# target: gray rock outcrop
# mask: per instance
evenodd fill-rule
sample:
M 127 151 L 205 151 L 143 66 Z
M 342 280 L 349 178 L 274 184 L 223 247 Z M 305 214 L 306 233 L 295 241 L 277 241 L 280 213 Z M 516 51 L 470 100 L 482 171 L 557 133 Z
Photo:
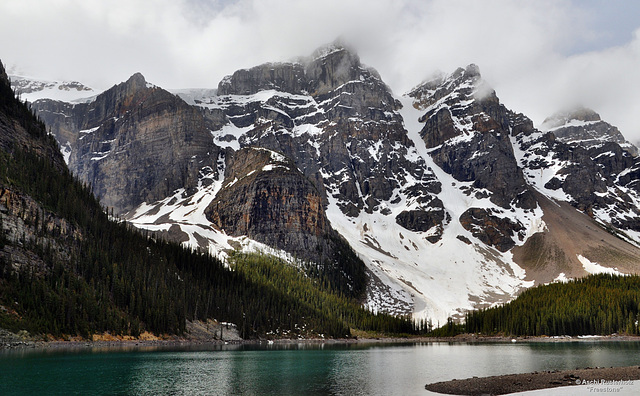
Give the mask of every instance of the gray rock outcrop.
M 263 148 L 244 148 L 234 153 L 228 160 L 222 189 L 206 210 L 207 216 L 215 226 L 232 236 L 247 236 L 255 240 L 286 251 L 299 258 L 323 263 L 331 253 L 329 242 L 329 235 L 335 234 L 326 217 L 322 203 L 322 198 L 313 184 L 299 171 L 291 160 L 278 153 Z
M 105 206 L 114 208 L 115 213 L 123 214 L 144 202 L 152 202 L 162 199 L 179 188 L 194 189 L 198 181 L 197 175 L 201 168 L 214 165 L 220 150 L 213 142 L 209 131 L 225 121 L 224 115 L 202 110 L 187 104 L 181 99 L 160 88 L 147 84 L 142 74 L 135 74 L 127 82 L 117 85 L 101 94 L 91 103 L 72 104 L 48 100 L 36 101 L 33 105 L 39 115 L 51 128 L 62 147 L 70 146 L 69 167 L 81 180 L 92 185 L 94 192 Z

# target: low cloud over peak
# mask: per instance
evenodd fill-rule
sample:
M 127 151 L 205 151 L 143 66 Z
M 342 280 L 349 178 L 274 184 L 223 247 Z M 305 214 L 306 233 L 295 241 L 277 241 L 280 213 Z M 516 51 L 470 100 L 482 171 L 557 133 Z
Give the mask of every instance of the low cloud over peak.
M 395 1 L 387 0 L 328 0 L 323 2 L 276 0 L 98 0 L 41 2 L 36 0 L 5 0 L 0 5 L 0 58 L 10 67 L 15 64 L 23 72 L 44 78 L 79 80 L 100 90 L 127 79 L 134 71 L 142 71 L 149 81 L 167 88 L 215 87 L 222 77 L 236 70 L 271 61 L 284 61 L 311 54 L 314 49 L 340 37 L 357 50 L 362 62 L 377 69 L 396 94 L 402 94 L 438 70 L 448 73 L 473 62 L 481 68 L 483 77 L 507 106 L 530 116 L 538 124 L 551 114 L 578 102 L 597 111 L 607 121 L 617 126 L 632 141 L 640 141 L 640 125 L 634 118 L 640 111 L 640 25 L 628 15 L 640 15 L 640 5 L 635 2 L 617 2 L 615 7 L 604 1 L 555 1 L 517 2 L 505 0 L 474 1 L 468 0 Z

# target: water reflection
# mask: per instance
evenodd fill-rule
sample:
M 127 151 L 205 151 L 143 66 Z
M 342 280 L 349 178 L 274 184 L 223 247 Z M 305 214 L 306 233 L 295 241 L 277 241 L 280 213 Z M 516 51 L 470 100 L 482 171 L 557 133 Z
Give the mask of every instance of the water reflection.
M 430 343 L 401 345 L 345 345 L 301 344 L 271 345 L 239 345 L 160 348 L 108 349 L 17 351 L 0 351 L 0 394 L 37 394 L 210 395 L 245 394 L 312 395 L 351 395 L 424 394 L 425 383 L 450 379 L 590 366 L 624 366 L 640 364 L 640 342 L 564 342 L 560 343 L 473 344 Z

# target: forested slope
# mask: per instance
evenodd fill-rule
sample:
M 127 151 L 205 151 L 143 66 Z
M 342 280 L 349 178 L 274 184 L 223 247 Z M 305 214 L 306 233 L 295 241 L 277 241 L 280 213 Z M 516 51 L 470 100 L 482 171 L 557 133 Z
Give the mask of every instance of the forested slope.
M 566 283 L 555 283 L 526 290 L 515 300 L 502 306 L 468 313 L 466 317 L 465 331 L 471 333 L 542 336 L 575 335 L 607 335 L 615 333 L 639 334 L 638 321 L 640 317 L 640 276 L 621 276 L 606 274 L 599 274 L 573 280 Z

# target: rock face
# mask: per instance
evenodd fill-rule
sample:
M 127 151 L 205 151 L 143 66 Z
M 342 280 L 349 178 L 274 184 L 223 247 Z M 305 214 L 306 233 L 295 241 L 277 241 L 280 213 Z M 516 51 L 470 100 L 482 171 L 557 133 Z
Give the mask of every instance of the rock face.
M 11 154 L 16 149 L 32 151 L 44 158 L 48 158 L 55 167 L 60 170 L 66 169 L 61 153 L 56 149 L 55 143 L 44 133 L 44 125 L 31 117 L 31 111 L 26 107 L 16 103 L 14 100 L 14 93 L 11 88 L 9 83 L 9 79 L 3 67 L 0 62 L 0 96 L 8 99 L 0 102 L 0 149 Z
M 420 134 L 434 162 L 457 181 L 464 183 L 460 188 L 466 195 L 481 199 L 486 198 L 503 209 L 517 208 L 531 211 L 537 207 L 536 200 L 517 162 L 511 142 L 512 120 L 513 114 L 502 105 L 493 90 L 485 84 L 476 65 L 469 65 L 466 69 L 460 68 L 450 75 L 441 75 L 418 86 L 409 93 L 415 107 L 423 113 L 419 121 L 424 124 Z M 507 218 L 508 214 L 490 213 L 483 209 L 471 208 L 460 215 L 459 219 L 464 228 L 485 243 L 503 252 L 508 250 L 515 245 L 514 236 L 525 227 Z M 522 129 L 530 128 L 523 124 Z
M 569 111 L 559 112 L 545 119 L 540 128 L 541 130 L 553 132 L 558 140 L 570 144 L 576 144 L 589 149 L 608 143 L 616 143 L 633 156 L 638 156 L 638 151 L 637 147 L 627 141 L 619 130 L 614 126 L 602 120 L 599 114 L 589 108 L 579 107 Z
M 10 86 L 10 81 L 5 69 L 1 61 L 0 62 L 0 84 Z
M 451 76 L 438 78 L 418 86 L 409 95 L 416 99 L 415 104 L 425 112 L 421 119 L 424 124 L 421 134 L 427 147 L 432 149 L 431 154 L 435 162 L 445 171 L 458 180 L 464 182 L 473 182 L 473 187 L 480 190 L 479 194 L 490 194 L 490 199 L 501 207 L 508 208 L 513 202 L 518 208 L 529 209 L 536 208 L 535 200 L 530 192 L 516 161 L 510 141 L 510 127 L 508 110 L 501 105 L 494 91 L 486 86 L 482 80 L 477 66 L 471 64 L 465 69 L 459 68 Z
M 465 229 L 471 232 L 473 236 L 477 238 L 489 246 L 493 246 L 501 252 L 506 252 L 516 245 L 513 239 L 514 234 L 518 235 L 520 241 L 524 241 L 524 226 L 507 218 L 503 218 L 493 215 L 488 210 L 479 208 L 470 208 L 461 215 L 460 222 Z
M 267 90 L 275 90 L 295 94 L 308 90 L 308 82 L 302 65 L 289 63 L 269 63 L 258 67 L 239 70 L 235 72 L 221 81 L 218 86 L 218 95 L 252 95 L 260 91 Z
M 0 260 L 10 264 L 11 270 L 16 272 L 33 271 L 37 275 L 51 270 L 39 254 L 34 253 L 35 248 L 50 251 L 56 261 L 63 262 L 68 262 L 72 252 L 71 248 L 76 240 L 82 239 L 82 235 L 74 226 L 64 219 L 56 216 L 44 208 L 31 197 L 15 189 L 0 186 L 0 231 L 5 241 L 0 249 Z
M 631 175 L 637 167 L 638 160 L 616 142 L 604 142 L 596 145 L 566 142 L 556 137 L 555 132 L 536 132 L 529 135 L 521 134 L 516 136 L 516 143 L 522 154 L 520 163 L 531 184 L 547 195 L 568 202 L 581 211 L 605 224 L 609 224 L 626 231 L 639 232 L 637 217 L 640 213 L 637 205 L 640 200 Z
M 300 173 L 293 162 L 282 155 L 270 150 L 259 148 L 244 148 L 234 153 L 228 161 L 222 188 L 207 208 L 205 213 L 212 223 L 227 234 L 234 236 L 246 236 L 274 247 L 285 250 L 298 258 L 323 263 L 333 249 L 329 245 L 329 235 L 337 236 L 327 220 L 322 203 L 322 198 L 315 186 Z
M 45 134 L 45 126 L 36 121 L 28 108 L 14 99 L 14 93 L 11 88 L 9 79 L 0 61 L 0 166 L 3 175 L 0 179 L 0 264 L 7 264 L 2 270 L 19 273 L 24 271 L 39 275 L 51 270 L 50 266 L 45 262 L 44 257 L 48 255 L 49 261 L 68 262 L 75 242 L 82 239 L 82 235 L 75 226 L 43 206 L 24 191 L 25 187 L 13 185 L 11 173 L 7 174 L 7 158 L 28 152 L 33 153 L 41 158 L 49 160 L 54 170 L 66 171 L 65 164 L 54 140 Z
M 61 146 L 69 149 L 68 166 L 82 181 L 90 183 L 103 204 L 114 209 L 115 213 L 123 214 L 144 202 L 151 202 L 164 198 L 178 188 L 196 188 L 199 169 L 214 165 L 219 153 L 219 147 L 213 144 L 209 130 L 225 117 L 210 111 L 206 112 L 188 105 L 184 101 L 164 90 L 147 84 L 142 74 L 136 74 L 126 82 L 113 87 L 100 95 L 91 103 L 72 104 L 45 100 L 35 102 L 33 106 L 44 121 L 51 127 Z
M 544 185 L 546 189 L 567 193 L 573 206 L 606 224 L 610 224 L 623 230 L 636 232 L 640 230 L 637 188 L 634 175 L 638 162 L 636 147 L 624 139 L 618 129 L 604 121 L 591 109 L 579 108 L 568 112 L 562 112 L 546 119 L 541 128 L 553 134 L 526 143 L 522 146 L 529 152 L 527 163 L 534 163 L 533 168 L 542 170 L 556 166 L 556 172 Z

